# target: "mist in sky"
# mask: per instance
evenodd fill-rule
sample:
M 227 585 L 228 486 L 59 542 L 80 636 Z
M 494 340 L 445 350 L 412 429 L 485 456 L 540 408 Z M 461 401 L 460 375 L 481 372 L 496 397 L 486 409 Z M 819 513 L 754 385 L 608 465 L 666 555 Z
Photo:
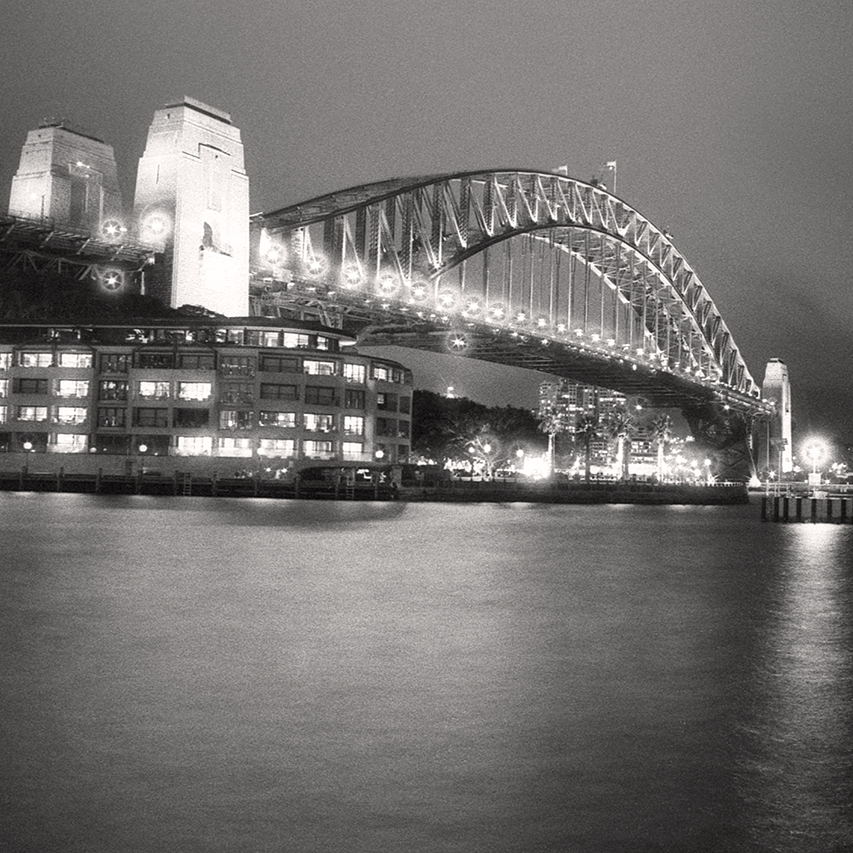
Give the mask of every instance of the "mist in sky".
M 470 169 L 568 167 L 568 175 L 588 181 L 609 159 L 618 161 L 616 193 L 659 227 L 667 229 L 714 299 L 758 383 L 770 358 L 781 358 L 790 368 L 797 433 L 823 429 L 853 444 L 853 290 L 851 286 L 853 202 L 853 3 L 781 0 L 581 0 L 508 2 L 504 0 L 327 0 L 236 3 L 220 0 L 152 0 L 145 4 L 124 0 L 32 0 L 6 15 L 0 34 L 6 77 L 0 96 L 0 206 L 4 207 L 26 133 L 46 117 L 63 118 L 114 145 L 127 207 L 132 199 L 136 168 L 155 109 L 186 94 L 231 113 L 245 145 L 253 211 L 269 211 L 337 189 L 385 178 Z M 438 386 L 449 384 L 486 403 L 528 404 L 542 376 L 398 352 Z

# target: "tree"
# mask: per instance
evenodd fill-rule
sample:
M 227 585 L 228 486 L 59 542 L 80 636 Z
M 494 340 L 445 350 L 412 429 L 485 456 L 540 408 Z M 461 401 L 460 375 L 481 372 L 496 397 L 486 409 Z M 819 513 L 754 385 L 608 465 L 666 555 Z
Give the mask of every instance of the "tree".
M 535 445 L 540 441 L 536 419 L 530 411 L 515 407 L 488 407 L 465 398 L 446 398 L 431 391 L 415 390 L 413 397 L 412 420 L 412 449 L 415 454 L 441 464 L 454 457 L 469 459 L 473 456 L 490 477 L 494 469 L 500 467 L 513 458 L 517 447 Z
M 665 446 L 671 439 L 672 435 L 671 426 L 672 424 L 670 416 L 666 414 L 660 414 L 653 419 L 652 426 L 652 437 L 657 447 L 657 478 L 660 483 L 663 479 L 664 457 Z
M 584 448 L 585 460 L 585 481 L 589 484 L 591 477 L 591 447 L 592 443 L 599 435 L 599 420 L 596 415 L 586 414 L 579 417 L 576 426 L 576 437 L 580 438 L 582 444 Z
M 627 410 L 619 409 L 611 416 L 608 426 L 611 437 L 617 440 L 617 461 L 620 468 L 620 475 L 623 480 L 629 479 L 629 474 L 631 439 L 634 423 L 634 418 Z

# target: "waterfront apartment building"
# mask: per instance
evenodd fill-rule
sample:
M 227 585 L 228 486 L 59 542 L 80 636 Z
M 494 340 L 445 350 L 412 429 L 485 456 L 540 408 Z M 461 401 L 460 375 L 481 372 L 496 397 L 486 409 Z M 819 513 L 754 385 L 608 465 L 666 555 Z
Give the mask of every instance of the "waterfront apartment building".
M 168 477 L 177 471 L 205 476 L 232 476 L 239 470 L 262 476 L 281 476 L 317 465 L 351 467 L 377 462 L 394 464 L 407 461 L 410 453 L 412 372 L 395 362 L 356 353 L 353 339 L 341 331 L 310 322 L 256 317 L 230 318 L 195 316 L 175 319 L 77 325 L 58 323 L 0 323 L 0 468 L 88 473 L 124 473 L 152 469 Z

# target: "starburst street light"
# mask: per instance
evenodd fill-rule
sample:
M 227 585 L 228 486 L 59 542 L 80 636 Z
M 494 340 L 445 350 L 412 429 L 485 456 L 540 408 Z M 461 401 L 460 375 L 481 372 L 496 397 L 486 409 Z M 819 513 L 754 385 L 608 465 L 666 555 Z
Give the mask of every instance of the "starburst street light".
M 826 450 L 824 444 L 817 439 L 810 439 L 806 441 L 805 454 L 812 464 L 812 473 L 816 475 L 818 463 L 824 458 Z

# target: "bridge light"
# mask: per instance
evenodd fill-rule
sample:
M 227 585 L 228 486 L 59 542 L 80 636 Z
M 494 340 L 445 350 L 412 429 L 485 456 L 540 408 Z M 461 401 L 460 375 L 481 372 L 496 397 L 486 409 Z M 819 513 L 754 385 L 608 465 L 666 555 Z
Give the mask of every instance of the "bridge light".
M 527 319 L 526 313 L 522 311 L 518 311 L 515 316 L 514 319 L 516 323 L 521 324 L 525 323 Z
M 565 323 L 559 323 L 556 327 L 556 331 L 560 334 L 565 334 L 567 331 L 567 327 Z
M 506 317 L 506 308 L 500 303 L 494 303 L 489 306 L 488 313 L 488 319 L 494 322 L 502 322 Z
M 348 289 L 355 289 L 363 283 L 363 278 L 360 268 L 355 264 L 350 264 L 343 268 L 341 273 L 343 286 Z
M 537 328 L 542 329 L 546 329 L 549 325 L 549 319 L 544 316 L 539 316 L 536 320 L 536 324 Z
M 279 245 L 272 245 L 265 251 L 265 258 L 271 265 L 276 266 L 282 263 L 284 258 L 284 251 Z
M 411 289 L 412 300 L 419 302 L 425 300 L 429 293 L 429 288 L 426 282 L 419 280 L 412 282 Z
M 324 257 L 315 254 L 308 257 L 304 260 L 304 273 L 310 278 L 315 279 L 319 279 L 325 274 L 328 267 L 328 262 Z
M 111 219 L 104 221 L 101 228 L 102 234 L 107 240 L 113 241 L 118 240 L 121 236 L 127 232 L 127 228 L 119 221 L 115 219 Z
M 150 240 L 154 242 L 159 242 L 165 240 L 168 236 L 171 230 L 171 219 L 165 212 L 159 211 L 154 211 L 148 215 L 142 220 L 141 227 L 141 235 L 144 241 Z
M 599 342 L 601 337 L 599 333 L 593 333 L 591 337 L 592 341 L 595 342 Z
M 466 313 L 473 314 L 477 314 L 482 310 L 482 306 L 479 300 L 475 298 L 467 300 L 465 308 Z
M 616 342 L 615 339 L 611 338 L 607 340 L 607 345 L 611 347 L 614 347 Z
M 444 290 L 439 293 L 437 297 L 437 302 L 439 307 L 445 310 L 449 310 L 455 307 L 457 299 L 456 294 L 448 290 Z
M 582 337 L 584 332 L 582 328 L 577 328 L 574 330 L 577 337 Z
M 399 286 L 399 281 L 392 273 L 384 273 L 379 278 L 377 282 L 377 288 L 382 295 L 389 296 L 396 292 Z

